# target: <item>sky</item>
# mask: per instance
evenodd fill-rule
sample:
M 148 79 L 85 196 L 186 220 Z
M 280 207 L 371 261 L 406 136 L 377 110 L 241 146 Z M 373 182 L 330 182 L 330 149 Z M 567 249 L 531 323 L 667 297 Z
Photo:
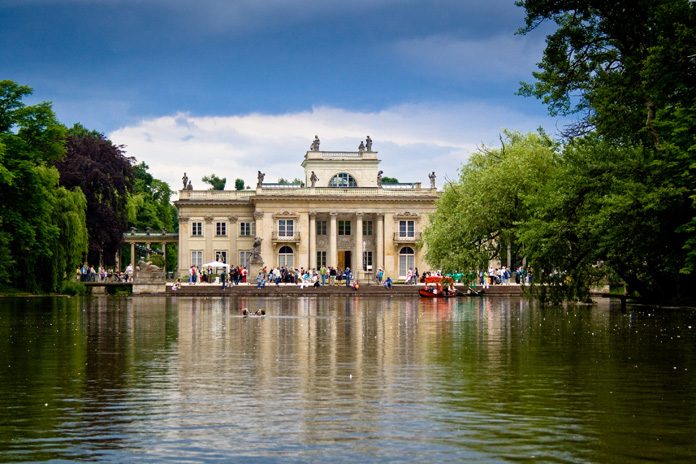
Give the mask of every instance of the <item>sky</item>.
M 370 135 L 385 176 L 428 185 L 428 172 L 436 171 L 438 187 L 458 178 L 459 167 L 481 146 L 498 146 L 502 130 L 533 131 L 539 127 L 556 136 L 563 123 L 550 117 L 540 101 L 516 95 L 520 81 L 531 81 L 545 43 L 546 25 L 524 37 L 514 33 L 523 25 L 524 11 L 509 0 L 0 0 L 0 79 L 10 79 L 35 89 L 27 103 L 50 101 L 60 121 L 69 127 L 76 123 L 100 131 L 176 190 L 185 171 L 196 189 L 210 188 L 200 178 L 213 173 L 226 178 L 229 189 L 238 177 L 255 186 L 257 169 L 266 173 L 265 182 L 305 177 L 300 163 L 316 134 L 324 151 L 356 151 L 361 140 Z

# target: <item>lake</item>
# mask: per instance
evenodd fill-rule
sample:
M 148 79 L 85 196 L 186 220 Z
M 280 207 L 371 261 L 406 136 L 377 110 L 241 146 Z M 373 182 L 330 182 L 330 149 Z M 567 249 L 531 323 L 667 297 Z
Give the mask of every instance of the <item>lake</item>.
M 593 306 L 543 307 L 521 298 L 463 298 L 446 300 L 331 296 L 267 298 L 102 297 L 86 298 L 0 298 L 0 460 L 5 462 L 57 460 L 122 461 L 355 462 L 696 462 L 696 311 L 682 308 L 621 307 L 603 299 Z M 241 317 L 240 308 L 265 309 L 266 317 Z

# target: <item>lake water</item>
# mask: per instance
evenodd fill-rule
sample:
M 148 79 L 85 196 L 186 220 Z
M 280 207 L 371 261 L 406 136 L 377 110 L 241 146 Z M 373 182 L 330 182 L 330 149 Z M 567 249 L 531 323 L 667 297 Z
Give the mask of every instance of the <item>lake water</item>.
M 98 461 L 379 462 L 696 462 L 696 310 L 631 307 L 624 313 L 605 299 L 594 306 L 542 307 L 519 298 L 428 300 L 416 298 L 193 298 L 136 297 L 0 299 L 0 461 L 81 460 Z M 240 317 L 241 307 L 266 309 L 266 317 Z

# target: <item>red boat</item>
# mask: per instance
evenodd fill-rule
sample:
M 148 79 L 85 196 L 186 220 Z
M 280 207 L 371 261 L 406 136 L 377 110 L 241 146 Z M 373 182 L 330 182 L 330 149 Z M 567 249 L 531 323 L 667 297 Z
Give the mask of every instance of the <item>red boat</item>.
M 425 286 L 419 289 L 419 293 L 421 297 L 430 298 L 444 298 L 459 296 L 459 291 L 454 288 L 454 282 L 451 276 L 428 276 L 425 280 Z

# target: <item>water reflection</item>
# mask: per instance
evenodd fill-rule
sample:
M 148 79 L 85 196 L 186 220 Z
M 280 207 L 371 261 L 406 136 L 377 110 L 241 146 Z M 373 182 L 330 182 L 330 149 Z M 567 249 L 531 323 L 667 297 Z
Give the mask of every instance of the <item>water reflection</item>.
M 396 298 L 351 298 L 154 298 L 32 299 L 0 300 L 0 438 L 0 459 L 11 461 L 56 459 L 161 460 L 175 456 L 183 460 L 414 461 L 589 461 L 694 460 L 696 452 L 692 437 L 696 429 L 695 347 L 696 319 L 694 311 L 632 308 L 625 314 L 605 301 L 596 307 L 539 308 L 521 299 L 478 299 L 428 300 Z M 243 308 L 267 310 L 266 317 L 240 316 Z

